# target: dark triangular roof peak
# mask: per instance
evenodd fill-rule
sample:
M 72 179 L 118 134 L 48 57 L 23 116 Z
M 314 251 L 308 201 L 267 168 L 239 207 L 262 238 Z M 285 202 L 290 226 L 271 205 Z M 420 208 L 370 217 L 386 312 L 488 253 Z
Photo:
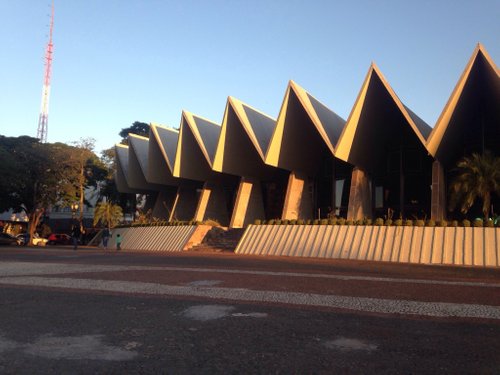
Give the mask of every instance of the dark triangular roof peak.
M 161 150 L 163 156 L 171 172 L 173 170 L 173 166 L 175 162 L 175 158 L 177 147 L 178 140 L 179 136 L 179 131 L 173 128 L 167 127 L 152 123 L 150 127 L 151 133 L 154 137 Z
M 420 143 L 425 147 L 426 143 L 426 138 L 431 129 L 427 124 L 407 107 L 403 104 L 375 63 L 372 62 L 351 112 L 337 144 L 335 155 L 340 159 L 355 164 L 362 160 L 366 159 L 366 155 L 353 155 L 353 152 L 360 152 L 358 146 L 354 151 L 353 144 L 357 136 L 365 135 L 366 131 L 358 131 L 358 127 L 367 126 L 369 124 L 361 124 L 364 118 L 362 115 L 367 106 L 371 107 L 370 103 L 367 103 L 367 97 L 374 97 L 371 94 L 375 87 L 379 90 L 380 94 L 375 96 L 385 95 L 389 103 L 392 102 L 400 115 L 404 118 L 404 122 L 410 127 Z M 377 108 L 371 110 L 378 111 L 385 110 L 388 108 Z M 383 117 L 383 113 L 377 112 Z
M 465 120 L 457 114 L 469 106 L 473 107 L 480 102 L 484 103 L 488 102 L 492 103 L 490 113 L 492 117 L 491 122 L 498 126 L 498 105 L 500 98 L 500 76 L 498 68 L 484 46 L 478 42 L 467 64 L 449 98 L 432 131 L 427 140 L 427 147 L 431 155 L 437 157 L 438 153 L 445 154 L 454 146 L 445 141 L 445 134 L 449 132 L 451 138 L 461 137 L 459 133 L 463 132 L 465 124 L 460 131 L 460 123 L 476 121 L 473 114 L 472 115 L 473 119 Z M 477 110 L 473 108 L 469 108 L 466 112 L 472 113 Z M 490 95 L 489 100 L 480 99 L 486 95 Z M 471 81 L 477 82 L 475 84 L 469 85 Z M 483 89 L 477 89 L 480 85 Z M 499 136 L 499 131 L 495 134 Z M 469 122 L 469 126 L 473 126 Z M 438 150 L 442 148 L 442 152 Z M 450 157 L 446 155 L 445 158 Z

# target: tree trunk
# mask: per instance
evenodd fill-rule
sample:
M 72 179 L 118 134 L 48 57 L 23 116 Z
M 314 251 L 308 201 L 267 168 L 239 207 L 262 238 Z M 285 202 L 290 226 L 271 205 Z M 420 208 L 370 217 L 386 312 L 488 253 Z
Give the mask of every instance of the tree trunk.
M 491 205 L 491 196 L 490 192 L 487 192 L 484 197 L 483 200 L 483 214 L 485 218 L 485 222 L 489 220 L 489 212 Z
M 36 229 L 44 212 L 44 209 L 36 209 L 31 213 L 29 215 L 29 241 L 27 245 L 31 246 L 33 243 L 34 234 L 36 233 Z

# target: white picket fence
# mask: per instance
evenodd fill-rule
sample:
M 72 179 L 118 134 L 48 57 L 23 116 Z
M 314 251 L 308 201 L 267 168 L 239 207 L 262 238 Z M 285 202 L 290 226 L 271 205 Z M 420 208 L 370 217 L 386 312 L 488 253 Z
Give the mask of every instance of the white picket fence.
M 246 230 L 235 251 L 238 254 L 309 257 L 362 260 L 411 263 L 460 265 L 473 266 L 496 267 L 500 266 L 500 228 L 451 227 L 361 226 L 335 225 L 250 225 Z
M 121 248 L 125 250 L 163 251 L 169 252 L 182 251 L 195 231 L 197 226 L 193 225 L 187 226 L 168 226 L 117 228 L 112 230 L 112 234 L 107 247 L 111 249 L 116 249 L 116 238 L 118 233 L 122 238 Z

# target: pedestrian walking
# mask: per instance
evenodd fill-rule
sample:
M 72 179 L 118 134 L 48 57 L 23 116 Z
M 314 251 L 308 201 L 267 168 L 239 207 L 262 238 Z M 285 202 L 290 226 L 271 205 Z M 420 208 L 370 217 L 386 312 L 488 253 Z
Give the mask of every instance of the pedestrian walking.
M 110 238 L 110 232 L 109 228 L 105 228 L 103 231 L 102 237 L 102 241 L 104 249 L 107 250 L 109 238 Z
M 121 246 L 122 238 L 119 233 L 116 236 L 116 250 L 119 251 L 121 250 Z
M 78 243 L 79 237 L 80 239 L 81 231 L 79 225 L 73 225 L 73 227 L 71 233 L 73 248 L 73 250 L 77 250 Z

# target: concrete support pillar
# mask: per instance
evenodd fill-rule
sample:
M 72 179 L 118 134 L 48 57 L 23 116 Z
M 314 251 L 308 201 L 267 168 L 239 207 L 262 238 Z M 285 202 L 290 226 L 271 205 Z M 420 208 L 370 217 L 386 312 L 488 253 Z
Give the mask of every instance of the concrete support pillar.
M 360 220 L 364 218 L 372 218 L 372 197 L 370 184 L 370 180 L 366 172 L 356 166 L 352 172 L 351 184 L 349 196 L 349 200 L 347 218 L 349 220 Z
M 257 219 L 265 219 L 265 214 L 261 186 L 260 181 L 248 178 L 242 177 L 238 189 L 236 200 L 231 219 L 230 226 L 232 228 L 242 228 L 249 224 L 253 223 Z
M 282 216 L 282 219 L 313 219 L 312 199 L 310 189 L 309 179 L 305 173 L 294 171 L 290 172 L 284 205 Z
M 169 220 L 171 216 L 176 197 L 176 191 L 173 189 L 170 190 L 162 191 L 158 194 L 155 204 L 154 203 L 152 214 L 154 218 L 158 218 L 164 220 Z
M 446 188 L 444 170 L 442 164 L 438 161 L 434 161 L 432 167 L 431 204 L 431 220 L 442 220 L 446 218 Z
M 216 183 L 207 181 L 204 185 L 199 200 L 195 215 L 195 220 L 200 221 L 211 219 L 218 221 L 222 226 L 229 226 L 229 216 L 227 210 L 227 204 L 224 191 L 221 185 Z
M 169 221 L 178 220 L 192 220 L 195 214 L 197 202 L 198 200 L 196 187 L 192 186 L 179 186 L 176 195 Z

